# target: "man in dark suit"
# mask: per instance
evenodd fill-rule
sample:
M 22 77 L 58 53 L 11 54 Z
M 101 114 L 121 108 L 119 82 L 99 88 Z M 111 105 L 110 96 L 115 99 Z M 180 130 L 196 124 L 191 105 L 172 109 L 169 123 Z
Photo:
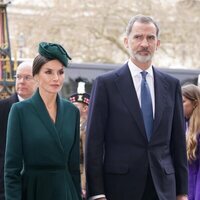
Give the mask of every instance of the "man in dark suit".
M 159 28 L 156 22 L 148 16 L 138 15 L 131 19 L 127 27 L 124 42 L 130 54 L 130 59 L 121 68 L 97 78 L 94 83 L 91 95 L 87 128 L 86 151 L 86 162 L 87 194 L 89 199 L 112 200 L 187 200 L 187 184 L 188 180 L 186 150 L 184 128 L 184 122 L 180 84 L 178 80 L 170 76 L 159 71 L 152 66 L 152 60 L 154 53 L 160 45 L 159 34 Z
M 16 93 L 15 93 L 10 97 L 6 99 L 0 101 L 0 200 L 4 200 L 5 199 L 4 192 L 4 158 L 5 150 L 6 138 L 7 124 L 9 112 L 12 105 L 12 104 L 23 100 L 28 98 L 32 96 L 36 89 L 36 83 L 33 78 L 32 73 L 32 62 L 25 61 L 27 62 L 23 62 L 17 67 L 16 76 L 16 80 L 15 87 Z

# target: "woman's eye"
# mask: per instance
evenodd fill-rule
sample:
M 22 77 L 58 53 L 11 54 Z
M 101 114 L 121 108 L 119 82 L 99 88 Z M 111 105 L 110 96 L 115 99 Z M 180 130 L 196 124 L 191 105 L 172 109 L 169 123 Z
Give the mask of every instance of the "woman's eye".
M 64 70 L 62 70 L 60 71 L 59 72 L 60 75 L 64 74 Z
M 51 71 L 47 71 L 44 73 L 48 74 L 51 74 Z

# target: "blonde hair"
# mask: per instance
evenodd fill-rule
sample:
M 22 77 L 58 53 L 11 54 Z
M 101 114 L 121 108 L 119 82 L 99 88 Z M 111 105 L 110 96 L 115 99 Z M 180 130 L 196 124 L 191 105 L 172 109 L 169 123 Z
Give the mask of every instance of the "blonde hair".
M 186 137 L 187 151 L 187 157 L 189 162 L 196 160 L 196 156 L 198 143 L 198 139 L 200 132 L 200 89 L 198 86 L 191 84 L 189 84 L 182 87 L 182 94 L 185 98 L 190 100 L 193 103 L 194 107 L 192 114 L 190 117 L 189 122 L 188 132 Z

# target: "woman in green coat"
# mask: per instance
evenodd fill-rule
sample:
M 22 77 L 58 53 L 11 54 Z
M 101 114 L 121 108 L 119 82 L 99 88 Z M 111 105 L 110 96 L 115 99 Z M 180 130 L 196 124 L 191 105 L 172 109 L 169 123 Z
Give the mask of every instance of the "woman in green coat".
M 70 102 L 59 97 L 58 93 L 61 89 L 64 81 L 64 67 L 67 67 L 70 58 L 61 45 L 43 42 L 39 44 L 39 55 L 34 59 L 33 66 L 33 76 L 38 84 L 38 89 L 34 95 L 30 99 L 14 104 L 9 115 L 7 135 L 7 139 L 5 161 L 5 192 L 6 200 L 81 200 L 79 160 L 79 122 L 80 118 L 78 109 Z

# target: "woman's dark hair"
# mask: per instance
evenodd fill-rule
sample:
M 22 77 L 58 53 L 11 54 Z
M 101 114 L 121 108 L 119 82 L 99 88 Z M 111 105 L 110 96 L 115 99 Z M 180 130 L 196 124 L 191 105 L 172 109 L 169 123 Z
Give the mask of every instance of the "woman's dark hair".
M 32 72 L 33 76 L 34 76 L 40 72 L 41 67 L 45 64 L 51 60 L 47 58 L 42 56 L 40 54 L 36 56 L 33 62 L 33 67 Z

